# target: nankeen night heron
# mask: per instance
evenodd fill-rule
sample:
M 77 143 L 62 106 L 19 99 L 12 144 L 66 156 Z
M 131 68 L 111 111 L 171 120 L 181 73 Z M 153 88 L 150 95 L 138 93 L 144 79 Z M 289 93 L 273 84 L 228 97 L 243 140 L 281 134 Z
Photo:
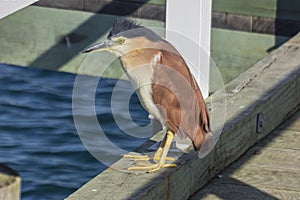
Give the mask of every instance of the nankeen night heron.
M 138 24 L 134 21 L 128 18 L 120 17 L 114 22 L 106 40 L 83 50 L 82 53 L 98 51 L 107 51 L 119 57 L 123 68 L 132 84 L 135 88 L 141 103 L 148 112 L 161 123 L 163 127 L 167 127 L 167 132 L 153 158 L 158 163 L 147 166 L 136 166 L 128 169 L 146 170 L 150 172 L 156 171 L 163 167 L 172 167 L 176 164 L 166 164 L 167 154 L 176 133 L 181 137 L 188 137 L 192 142 L 195 150 L 199 150 L 203 142 L 207 139 L 210 132 L 210 121 L 208 111 L 200 90 L 184 59 L 170 43 L 159 36 L 153 31 Z

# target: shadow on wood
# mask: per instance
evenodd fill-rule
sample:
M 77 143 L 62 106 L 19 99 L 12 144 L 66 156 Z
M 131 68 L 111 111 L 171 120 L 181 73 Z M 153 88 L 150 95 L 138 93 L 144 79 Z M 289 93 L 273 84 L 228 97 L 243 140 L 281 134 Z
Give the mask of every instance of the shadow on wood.
M 57 70 L 78 54 L 82 50 L 105 34 L 110 28 L 115 19 L 119 15 L 129 15 L 134 12 L 140 7 L 134 6 L 121 10 L 123 11 L 119 13 L 115 13 L 117 16 L 112 16 L 103 18 L 99 15 L 95 14 L 85 22 L 77 27 L 76 29 L 66 35 L 61 36 L 56 45 L 53 46 L 45 52 L 35 60 L 28 65 L 30 66 L 48 68 L 48 69 Z M 104 12 L 111 7 L 114 3 L 113 1 L 101 8 L 98 12 Z M 65 48 L 66 44 L 68 41 L 74 44 L 78 43 L 78 45 L 73 45 L 72 48 Z M 139 5 L 141 6 L 148 2 L 145 1 Z
M 210 181 L 207 185 L 192 197 L 191 200 L 206 199 L 214 197 L 224 199 L 297 199 L 300 195 L 299 187 L 300 181 L 300 168 L 299 161 L 297 164 L 297 159 L 300 149 L 299 145 L 300 131 L 300 109 L 298 109 L 297 113 L 290 117 L 274 131 L 269 135 L 260 141 L 252 148 L 245 153 L 239 160 L 235 162 Z

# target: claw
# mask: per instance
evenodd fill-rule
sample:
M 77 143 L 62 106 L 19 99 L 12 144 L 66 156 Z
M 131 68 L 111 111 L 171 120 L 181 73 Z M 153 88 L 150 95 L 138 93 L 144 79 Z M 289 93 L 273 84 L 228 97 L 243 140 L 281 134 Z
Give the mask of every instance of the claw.
M 165 160 L 168 161 L 175 161 L 176 159 L 172 157 L 166 157 Z M 159 158 L 155 158 L 154 156 L 153 160 L 155 161 L 159 161 L 161 159 Z
M 157 171 L 162 168 L 173 168 L 177 166 L 176 164 L 165 164 L 162 166 L 158 166 L 153 169 L 149 170 L 149 171 L 146 172 L 148 173 L 152 173 Z
M 140 164 L 139 166 L 135 166 L 127 168 L 127 170 L 138 170 L 147 171 L 145 172 L 149 173 L 155 172 L 162 168 L 172 168 L 178 166 L 175 164 L 165 164 L 161 166 L 158 164 L 150 165 L 152 164 Z
M 135 160 L 136 161 L 143 160 L 147 161 L 150 160 L 149 156 L 145 155 L 132 155 L 126 154 L 122 157 L 125 158 L 131 158 Z
M 160 146 L 154 156 L 153 160 L 158 162 L 155 164 L 148 164 L 146 163 L 136 164 L 136 166 L 130 167 L 126 169 L 129 170 L 140 170 L 145 171 L 149 173 L 155 172 L 162 168 L 175 167 L 176 167 L 176 164 L 165 164 L 165 162 L 166 160 L 173 161 L 176 159 L 169 157 L 167 157 L 168 152 L 170 148 L 171 143 L 174 138 L 174 134 L 173 132 L 169 130 L 163 140 Z M 132 158 L 136 160 L 136 161 L 147 160 L 147 161 L 150 160 L 148 155 L 127 155 L 129 154 L 122 156 L 125 158 Z
M 134 155 L 126 154 L 122 157 L 125 158 L 130 158 L 135 160 L 136 161 L 149 161 L 150 159 L 151 158 L 147 155 Z M 170 157 L 166 157 L 166 161 L 175 161 L 176 159 L 177 158 Z M 162 158 L 159 156 L 154 155 L 153 160 L 154 161 L 158 161 Z

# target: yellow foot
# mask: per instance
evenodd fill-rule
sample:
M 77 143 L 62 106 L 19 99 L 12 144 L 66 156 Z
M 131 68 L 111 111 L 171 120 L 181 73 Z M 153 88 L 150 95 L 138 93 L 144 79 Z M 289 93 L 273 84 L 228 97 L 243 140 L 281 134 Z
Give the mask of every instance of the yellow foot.
M 176 159 L 172 157 L 166 157 L 165 160 L 168 161 L 175 161 Z M 160 157 L 154 157 L 153 160 L 155 161 L 159 161 L 160 159 Z
M 156 172 L 157 171 L 161 168 L 173 168 L 177 166 L 176 164 L 165 164 L 162 166 L 158 166 L 158 165 L 154 168 L 146 172 L 149 173 Z
M 131 155 L 127 154 L 122 157 L 126 158 L 130 158 L 135 160 L 136 161 L 142 160 L 140 161 L 144 160 L 146 161 L 150 160 L 149 156 L 145 155 Z
M 133 155 L 127 154 L 122 157 L 124 158 L 130 158 L 135 160 L 136 161 L 149 161 L 150 159 L 151 158 L 147 155 Z M 176 159 L 172 157 L 166 157 L 166 161 L 175 161 Z M 160 160 L 160 156 L 158 156 L 154 155 L 153 159 L 154 161 L 158 161 Z
M 154 155 L 153 160 L 155 161 L 159 161 L 161 159 L 162 151 L 163 153 L 163 149 L 164 148 L 160 147 L 159 148 L 155 154 Z M 166 157 L 165 160 L 170 161 L 175 161 L 176 159 L 172 157 Z
M 175 164 L 165 164 L 161 166 L 158 164 L 143 164 L 141 163 L 137 165 L 132 167 L 126 168 L 129 170 L 138 170 L 136 171 L 140 170 L 145 171 L 148 173 L 156 172 L 157 171 L 161 168 L 169 168 L 178 166 Z

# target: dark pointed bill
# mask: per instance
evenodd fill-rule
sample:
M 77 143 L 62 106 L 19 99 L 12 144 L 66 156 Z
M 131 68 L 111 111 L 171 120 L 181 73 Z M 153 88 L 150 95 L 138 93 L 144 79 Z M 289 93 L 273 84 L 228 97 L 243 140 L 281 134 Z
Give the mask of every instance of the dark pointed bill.
M 104 40 L 103 42 L 93 45 L 81 51 L 80 53 L 85 53 L 97 51 L 104 51 L 108 49 L 110 47 L 111 43 L 109 40 Z

